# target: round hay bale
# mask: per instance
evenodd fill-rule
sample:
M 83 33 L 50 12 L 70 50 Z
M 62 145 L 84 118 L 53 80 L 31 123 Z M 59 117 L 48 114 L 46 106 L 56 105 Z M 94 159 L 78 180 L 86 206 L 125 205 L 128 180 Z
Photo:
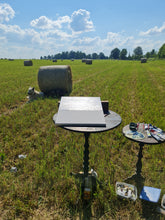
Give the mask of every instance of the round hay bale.
M 141 58 L 141 63 L 146 63 L 147 62 L 147 58 Z
M 32 60 L 25 60 L 24 62 L 24 66 L 32 66 L 33 64 Z
M 82 63 L 85 63 L 86 61 L 86 59 L 84 57 L 82 60 Z
M 86 59 L 86 64 L 92 64 L 92 59 Z
M 57 62 L 57 59 L 53 59 L 53 62 Z
M 38 84 L 41 91 L 48 95 L 62 95 L 71 93 L 72 89 L 72 75 L 70 66 L 66 65 L 53 65 L 51 66 L 44 66 L 40 67 L 38 74 Z

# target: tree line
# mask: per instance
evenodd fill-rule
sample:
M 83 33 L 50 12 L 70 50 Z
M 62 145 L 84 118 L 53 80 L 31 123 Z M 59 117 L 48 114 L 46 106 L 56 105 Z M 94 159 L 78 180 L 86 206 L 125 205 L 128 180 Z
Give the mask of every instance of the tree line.
M 111 52 L 109 56 L 105 56 L 103 52 L 98 53 L 100 54 L 95 53 L 89 54 L 85 54 L 84 52 L 78 51 L 77 52 L 73 51 L 68 52 L 68 51 L 60 53 L 54 54 L 56 55 L 41 56 L 40 59 L 63 59 L 61 60 L 66 59 L 111 59 L 130 60 L 139 60 L 143 57 L 147 58 L 157 58 L 162 59 L 160 58 L 165 58 L 165 44 L 163 44 L 157 53 L 155 50 L 156 49 L 153 49 L 145 54 L 143 54 L 143 52 L 142 47 L 139 46 L 134 49 L 132 55 L 128 54 L 127 49 L 125 49 L 125 48 L 121 50 L 118 48 L 114 48 Z

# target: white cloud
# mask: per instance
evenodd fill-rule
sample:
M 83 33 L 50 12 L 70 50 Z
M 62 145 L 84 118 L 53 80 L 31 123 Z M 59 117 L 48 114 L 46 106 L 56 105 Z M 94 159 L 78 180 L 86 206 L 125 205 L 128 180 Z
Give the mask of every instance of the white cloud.
M 110 46 L 117 45 L 114 47 L 118 47 L 120 48 L 124 46 L 125 48 L 131 41 L 132 43 L 133 37 L 134 36 L 128 36 L 124 33 L 123 32 L 119 33 L 108 32 L 107 34 L 107 38 L 105 39 L 104 40 L 104 45 L 107 44 L 105 45 Z
M 138 34 L 141 36 L 146 36 L 159 34 L 165 32 L 165 21 L 162 26 L 160 28 L 157 26 L 154 27 L 150 29 L 145 32 L 142 31 Z
M 23 47 L 24 45 L 28 45 L 32 46 L 35 42 L 36 45 L 42 44 L 46 39 L 45 40 L 45 35 L 43 33 L 39 33 L 32 29 L 22 29 L 17 25 L 10 25 L 0 24 L 0 34 L 5 37 L 7 41 L 11 44 L 16 45 L 21 45 L 21 43 Z
M 92 31 L 94 30 L 94 26 L 92 21 L 90 19 L 90 12 L 83 9 L 79 9 L 78 11 L 74 11 L 71 17 L 71 20 L 70 25 L 71 29 L 75 32 L 81 32 L 79 33 Z
M 120 47 L 118 48 L 125 47 L 125 49 L 127 45 L 132 44 L 133 38 L 132 36 L 124 36 L 123 33 L 118 33 L 108 32 L 106 38 L 102 39 L 98 36 L 97 36 L 93 38 L 85 37 L 81 39 L 78 38 L 73 41 L 73 46 L 79 46 L 83 47 L 86 46 L 98 48 L 99 48 L 101 52 L 101 50 L 105 50 L 105 48 L 109 50 L 111 49 L 109 48 Z
M 24 35 L 25 31 L 26 30 L 21 29 L 18 25 L 10 25 L 0 24 L 0 33 L 7 34 L 13 34 Z
M 2 22 L 6 21 L 7 22 L 14 17 L 15 13 L 15 12 L 11 7 L 9 4 L 4 3 L 0 3 L 0 22 Z
M 59 17 L 57 20 L 57 22 L 60 27 L 61 28 L 62 28 L 62 24 L 66 24 L 65 23 L 67 24 L 68 23 L 69 25 L 70 21 L 71 21 L 69 16 L 61 16 L 63 17 Z
M 60 30 L 50 30 L 46 32 L 43 32 L 48 36 L 57 40 L 65 40 L 66 41 L 71 39 L 72 38 L 73 40 L 74 36 L 71 34 L 69 34 L 64 31 Z
M 62 28 L 62 24 L 70 22 L 70 18 L 67 16 L 60 17 L 56 20 L 54 21 L 50 19 L 45 16 L 42 16 L 37 19 L 33 20 L 32 20 L 30 24 L 31 24 L 31 26 L 36 28 L 43 29 L 58 29 Z
M 154 49 L 158 50 L 163 42 L 154 39 L 138 38 L 135 36 L 127 36 L 127 34 L 122 32 L 115 33 L 111 32 L 108 32 L 106 37 L 105 38 L 101 38 L 98 36 L 92 38 L 87 37 L 79 38 L 75 39 L 71 45 L 70 44 L 70 48 L 77 50 L 80 50 L 87 53 L 90 53 L 97 52 L 95 53 L 104 52 L 104 54 L 109 56 L 110 53 L 112 49 L 116 48 L 116 47 L 120 49 L 126 48 L 128 52 L 128 54 L 133 52 L 133 51 L 137 46 L 141 46 L 144 54 L 149 51 L 153 50 Z
M 30 25 L 33 27 L 45 30 L 48 29 L 65 29 L 65 32 L 69 32 L 71 29 L 73 32 L 73 36 L 76 32 L 76 34 L 80 34 L 83 32 L 87 32 L 92 31 L 94 30 L 94 26 L 92 21 L 90 19 L 90 12 L 83 9 L 78 9 L 80 10 L 74 11 L 71 16 L 72 17 L 66 16 L 58 17 L 58 19 L 56 20 L 52 20 L 46 17 L 47 16 L 42 16 L 37 19 L 31 21 Z
M 52 21 L 45 16 L 42 16 L 37 19 L 33 20 L 32 20 L 30 24 L 31 24 L 32 27 L 35 27 L 43 29 L 51 28 L 52 24 Z

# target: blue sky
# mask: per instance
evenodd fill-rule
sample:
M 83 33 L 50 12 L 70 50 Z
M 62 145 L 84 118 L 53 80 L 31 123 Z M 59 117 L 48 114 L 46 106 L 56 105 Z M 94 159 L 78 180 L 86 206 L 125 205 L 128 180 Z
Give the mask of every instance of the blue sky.
M 158 51 L 161 46 L 165 43 L 165 0 L 140 0 L 136 1 L 132 0 L 85 0 L 81 1 L 77 0 L 30 0 L 26 1 L 20 0 L 0 0 L 0 58 L 40 58 L 40 56 L 56 54 L 63 51 L 68 51 L 72 50 L 85 52 L 87 54 L 102 52 L 109 57 L 111 51 L 116 47 L 120 49 L 126 48 L 128 52 L 132 54 L 133 50 L 138 46 L 142 46 L 143 54 L 154 49 Z

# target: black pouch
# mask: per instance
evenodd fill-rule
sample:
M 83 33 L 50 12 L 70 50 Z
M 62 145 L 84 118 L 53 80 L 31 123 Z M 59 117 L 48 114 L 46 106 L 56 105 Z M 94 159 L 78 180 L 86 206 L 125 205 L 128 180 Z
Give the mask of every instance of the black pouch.
M 137 124 L 133 122 L 132 121 L 129 125 L 129 129 L 132 131 L 137 131 Z

